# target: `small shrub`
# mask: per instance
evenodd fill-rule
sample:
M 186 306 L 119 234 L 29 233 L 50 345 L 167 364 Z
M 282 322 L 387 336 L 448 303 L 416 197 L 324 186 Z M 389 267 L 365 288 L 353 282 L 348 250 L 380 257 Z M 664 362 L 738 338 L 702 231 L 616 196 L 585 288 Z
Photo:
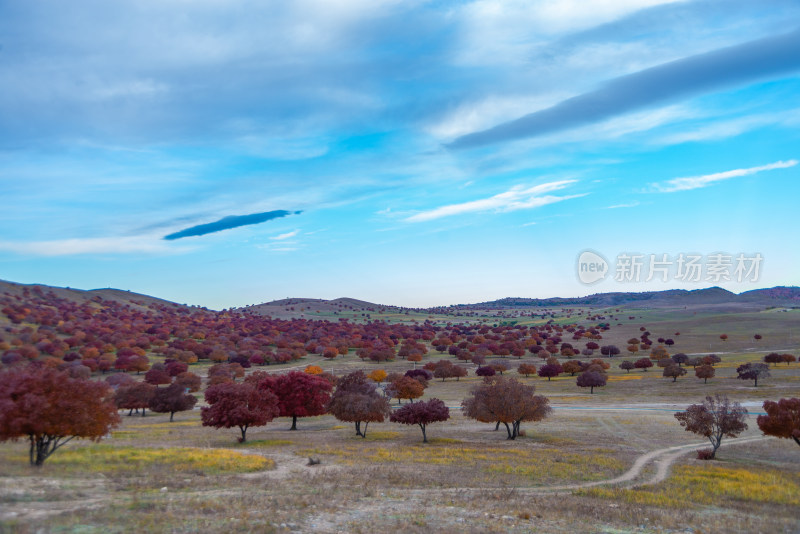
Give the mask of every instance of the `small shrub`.
M 697 460 L 710 460 L 714 459 L 714 453 L 713 449 L 709 448 L 702 449 L 697 449 Z

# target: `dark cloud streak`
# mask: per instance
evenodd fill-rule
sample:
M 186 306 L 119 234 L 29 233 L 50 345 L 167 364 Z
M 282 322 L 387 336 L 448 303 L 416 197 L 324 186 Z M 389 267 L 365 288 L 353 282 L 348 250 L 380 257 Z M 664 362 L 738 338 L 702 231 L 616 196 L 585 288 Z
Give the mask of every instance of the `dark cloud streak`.
M 271 220 L 287 216 L 293 214 L 299 214 L 301 211 L 292 212 L 284 210 L 276 210 L 272 211 L 236 216 L 229 216 L 213 222 L 193 226 L 177 232 L 164 236 L 164 240 L 173 240 L 195 236 L 200 236 L 243 226 L 258 224 Z
M 611 80 L 599 89 L 565 100 L 554 106 L 493 127 L 489 129 L 460 136 L 447 146 L 452 149 L 472 148 L 495 143 L 539 136 L 593 123 L 632 111 L 745 82 L 766 78 L 800 69 L 800 28 L 789 33 L 749 42 L 681 59 Z

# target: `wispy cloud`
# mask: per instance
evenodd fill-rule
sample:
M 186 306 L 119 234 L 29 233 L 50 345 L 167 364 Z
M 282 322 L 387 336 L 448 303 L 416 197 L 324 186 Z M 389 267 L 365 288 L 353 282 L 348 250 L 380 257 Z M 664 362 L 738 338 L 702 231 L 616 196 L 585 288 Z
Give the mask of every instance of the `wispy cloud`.
M 800 56 L 795 52 L 800 46 L 800 28 L 789 33 L 766 38 L 683 58 L 611 80 L 599 89 L 570 98 L 550 107 L 488 129 L 461 136 L 447 146 L 454 149 L 471 148 L 501 142 L 539 136 L 588 124 L 647 107 L 720 89 L 730 85 L 739 84 L 800 69 Z
M 798 164 L 798 160 L 790 160 L 786 161 L 780 161 L 766 165 L 727 171 L 706 175 L 690 177 L 685 177 L 673 179 L 662 183 L 656 183 L 650 184 L 655 191 L 667 193 L 696 189 L 706 187 L 717 182 L 737 177 L 745 176 L 771 170 L 787 168 L 792 167 Z
M 291 238 L 297 235 L 301 231 L 298 229 L 285 233 L 276 236 L 270 237 L 270 239 L 278 241 L 286 240 Z
M 543 194 L 563 189 L 576 182 L 576 180 L 562 180 L 529 187 L 517 186 L 507 191 L 488 198 L 461 203 L 442 206 L 434 209 L 421 212 L 406 218 L 405 222 L 423 222 L 450 216 L 476 212 L 495 211 L 507 212 L 523 209 L 531 209 L 573 198 L 584 196 L 584 194 L 565 196 L 545 195 Z
M 24 242 L 0 241 L 0 251 L 6 251 L 22 255 L 51 257 L 60 256 L 90 255 L 103 254 L 160 254 L 186 250 L 172 247 L 155 237 L 131 236 L 127 237 L 72 238 L 68 239 Z
M 177 232 L 164 236 L 164 240 L 174 240 L 194 236 L 200 236 L 221 231 L 248 225 L 259 224 L 270 220 L 287 216 L 293 213 L 297 214 L 301 213 L 300 211 L 292 212 L 284 210 L 276 210 L 272 211 L 238 216 L 229 216 L 213 222 L 193 226 Z
M 633 201 L 633 202 L 614 205 L 608 206 L 603 209 L 613 209 L 630 208 L 638 206 L 640 204 L 639 201 Z

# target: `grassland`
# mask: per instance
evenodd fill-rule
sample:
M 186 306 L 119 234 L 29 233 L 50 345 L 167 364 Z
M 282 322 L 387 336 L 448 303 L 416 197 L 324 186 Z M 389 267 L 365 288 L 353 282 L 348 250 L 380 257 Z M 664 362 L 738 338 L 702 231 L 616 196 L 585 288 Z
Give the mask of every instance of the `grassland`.
M 612 359 L 608 385 L 592 394 L 576 386 L 574 376 L 519 378 L 550 399 L 556 410 L 550 418 L 535 424 L 523 424 L 524 436 L 507 442 L 504 431 L 462 417 L 457 407 L 477 378 L 431 382 L 425 396 L 441 398 L 451 407 L 452 420 L 428 427 L 429 444 L 422 445 L 419 428 L 371 423 L 366 440 L 355 436 L 352 426 L 328 416 L 300 419 L 298 431 L 288 431 L 289 422 L 281 419 L 248 432 L 249 442 L 237 444 L 238 432 L 201 427 L 198 410 L 176 414 L 173 424 L 162 414 L 128 417 L 103 443 L 72 442 L 38 469 L 27 466 L 25 442 L 0 445 L 0 532 L 28 533 L 159 532 L 487 532 L 643 532 L 694 531 L 712 533 L 739 532 L 797 532 L 800 527 L 800 450 L 791 440 L 766 439 L 723 444 L 714 463 L 695 460 L 692 451 L 705 446 L 698 437 L 682 430 L 672 413 L 710 393 L 721 392 L 746 405 L 751 412 L 744 438 L 759 438 L 755 417 L 763 400 L 800 395 L 800 364 L 780 365 L 758 386 L 735 378 L 735 367 L 773 350 L 800 355 L 800 312 L 751 311 L 732 313 L 622 309 L 603 342 L 621 346 L 644 325 L 654 337 L 675 337 L 673 352 L 722 354 L 715 377 L 705 384 L 690 373 L 674 383 L 655 368 L 627 373 L 616 367 L 627 355 Z M 269 372 L 315 364 L 338 374 L 362 367 L 404 371 L 412 367 L 409 362 L 363 363 L 352 353 L 331 361 L 310 357 L 292 364 L 266 367 Z M 665 480 L 650 484 L 664 455 L 657 456 L 630 481 L 607 486 L 600 482 L 624 475 L 643 454 L 676 446 L 689 446 L 677 455 Z M 423 361 L 447 357 L 431 351 Z M 203 374 L 207 364 L 196 364 L 191 370 Z M 320 465 L 307 466 L 309 456 L 321 460 Z M 527 356 L 521 359 L 538 365 L 541 360 Z

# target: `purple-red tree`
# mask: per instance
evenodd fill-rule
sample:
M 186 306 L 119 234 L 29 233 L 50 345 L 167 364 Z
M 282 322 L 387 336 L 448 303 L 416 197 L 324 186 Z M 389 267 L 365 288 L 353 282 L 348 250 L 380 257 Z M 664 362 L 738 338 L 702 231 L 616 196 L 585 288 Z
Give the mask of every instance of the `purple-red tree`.
M 369 422 L 383 422 L 391 411 L 388 399 L 379 393 L 374 381 L 366 376 L 361 370 L 347 374 L 340 379 L 336 388 L 327 405 L 327 411 L 339 420 L 345 422 L 352 422 L 355 426 L 356 435 L 365 438 Z
M 561 365 L 556 363 L 557 364 L 547 364 L 540 367 L 537 373 L 539 377 L 546 377 L 550 381 L 552 377 L 556 377 L 564 371 Z
M 422 401 L 408 404 L 400 408 L 391 414 L 390 421 L 402 424 L 411 425 L 416 424 L 421 428 L 423 436 L 423 442 L 427 444 L 427 439 L 426 428 L 428 424 L 445 421 L 449 419 L 449 410 L 442 400 L 435 398 L 426 401 Z
M 148 383 L 156 386 L 169 384 L 172 382 L 172 378 L 166 370 L 154 367 L 146 372 L 144 380 Z
M 602 387 L 606 385 L 607 381 L 607 375 L 603 372 L 591 370 L 587 370 L 579 375 L 576 380 L 576 384 L 580 387 L 590 387 L 590 393 L 593 394 L 593 387 Z
M 156 388 L 150 401 L 149 406 L 152 412 L 161 413 L 170 413 L 170 422 L 172 422 L 176 412 L 190 410 L 197 403 L 197 398 L 192 395 L 185 393 L 185 388 L 179 384 L 172 384 L 165 388 Z

